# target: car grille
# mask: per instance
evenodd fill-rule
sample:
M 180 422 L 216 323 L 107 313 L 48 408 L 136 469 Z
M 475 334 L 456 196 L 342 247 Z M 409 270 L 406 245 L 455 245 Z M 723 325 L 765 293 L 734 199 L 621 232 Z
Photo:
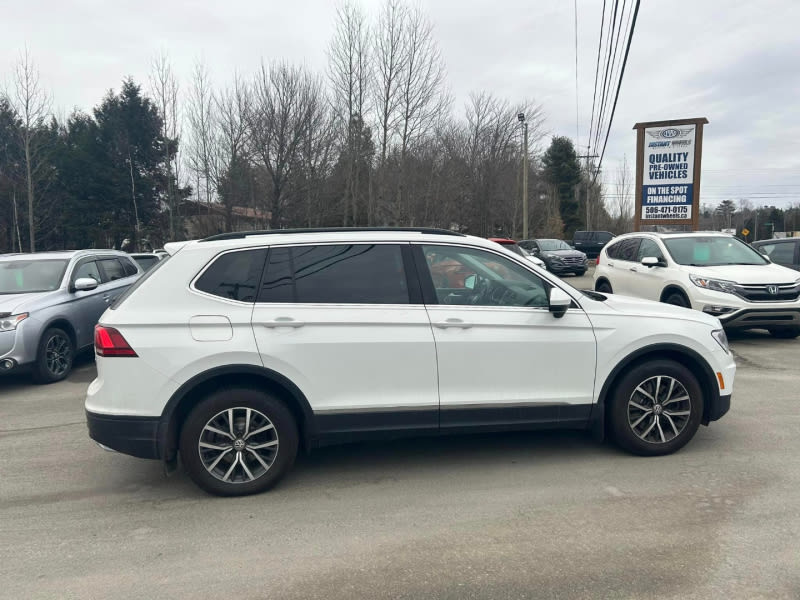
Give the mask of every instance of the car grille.
M 751 285 L 737 284 L 736 288 L 739 295 L 747 300 L 755 302 L 783 302 L 796 300 L 800 295 L 800 284 L 765 284 Z M 770 293 L 771 289 L 777 293 Z
M 582 266 L 584 263 L 584 259 L 581 257 L 575 257 L 571 256 L 562 258 L 563 262 L 567 265 L 576 266 Z

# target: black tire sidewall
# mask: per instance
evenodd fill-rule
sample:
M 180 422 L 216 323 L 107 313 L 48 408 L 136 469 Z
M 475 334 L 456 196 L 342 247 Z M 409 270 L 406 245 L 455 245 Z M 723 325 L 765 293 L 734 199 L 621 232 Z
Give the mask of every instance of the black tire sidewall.
M 668 360 L 656 360 L 643 363 L 635 367 L 616 384 L 609 399 L 609 425 L 614 441 L 622 448 L 637 455 L 648 456 L 655 456 L 673 453 L 687 444 L 694 436 L 698 429 L 702 419 L 705 399 L 700 385 L 693 373 L 682 364 Z M 649 378 L 658 375 L 664 375 L 676 378 L 687 390 L 691 399 L 691 413 L 689 422 L 676 438 L 665 443 L 656 444 L 643 441 L 635 435 L 628 422 L 627 407 L 628 401 L 636 386 Z
M 770 334 L 777 339 L 793 339 L 800 336 L 800 327 L 794 326 L 788 326 L 786 327 L 776 327 L 768 329 Z
M 613 289 L 609 283 L 605 281 L 604 281 L 597 285 L 596 290 L 597 291 L 603 293 L 613 293 Z M 602 288 L 604 288 L 609 288 L 606 290 Z
M 41 337 L 37 349 L 37 357 L 34 366 L 34 379 L 39 383 L 54 383 L 62 380 L 69 376 L 73 366 L 75 357 L 75 346 L 71 338 L 67 332 L 60 328 L 56 327 L 52 327 L 47 329 Z M 70 350 L 69 363 L 68 367 L 63 374 L 57 375 L 53 375 L 47 367 L 46 347 L 49 342 L 54 336 L 61 336 L 68 342 Z
M 223 496 L 236 496 L 260 493 L 273 487 L 291 468 L 296 457 L 299 440 L 296 422 L 291 412 L 281 400 L 270 394 L 251 388 L 225 387 L 212 393 L 198 403 L 189 414 L 181 430 L 179 445 L 181 460 L 192 480 L 204 490 L 212 494 Z M 209 473 L 203 465 L 197 450 L 198 439 L 203 428 L 210 419 L 219 412 L 231 407 L 244 407 L 256 409 L 268 417 L 275 427 L 279 439 L 278 454 L 268 472 L 252 482 L 232 484 L 221 481 Z
M 664 298 L 664 303 L 672 305 L 686 308 L 690 308 L 690 304 L 685 297 L 681 293 L 675 292 L 671 292 Z

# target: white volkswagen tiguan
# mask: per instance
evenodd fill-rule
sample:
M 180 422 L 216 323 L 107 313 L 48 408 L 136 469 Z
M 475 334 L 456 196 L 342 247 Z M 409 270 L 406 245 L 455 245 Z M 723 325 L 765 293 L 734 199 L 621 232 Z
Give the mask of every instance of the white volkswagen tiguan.
M 639 455 L 664 455 L 683 447 L 702 425 L 718 419 L 728 411 L 736 366 L 716 317 L 652 302 L 579 291 L 490 241 L 441 230 L 348 229 L 279 231 L 227 234 L 185 244 L 158 265 L 102 316 L 95 338 L 98 375 L 89 388 L 85 406 L 90 436 L 105 448 L 173 464 L 179 458 L 194 481 L 208 492 L 224 495 L 250 494 L 270 488 L 290 469 L 298 449 L 362 438 L 559 427 L 591 430 L 598 440 L 607 432 L 618 445 Z
M 636 233 L 619 236 L 601 251 L 594 276 L 595 289 L 600 292 L 632 296 L 690 308 L 718 317 L 726 329 L 766 328 L 776 338 L 794 338 L 800 335 L 800 275 L 797 271 L 775 264 L 741 240 L 727 234 L 696 232 L 692 233 Z

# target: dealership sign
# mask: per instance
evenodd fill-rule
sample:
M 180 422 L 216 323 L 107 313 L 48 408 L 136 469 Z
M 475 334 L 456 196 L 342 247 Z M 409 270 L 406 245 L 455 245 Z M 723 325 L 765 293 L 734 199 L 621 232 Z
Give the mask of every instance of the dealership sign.
M 698 216 L 700 161 L 703 124 L 708 123 L 706 119 L 680 120 L 637 124 L 637 150 L 636 207 L 635 224 L 638 231 L 642 225 L 677 224 L 688 225 L 697 230 Z

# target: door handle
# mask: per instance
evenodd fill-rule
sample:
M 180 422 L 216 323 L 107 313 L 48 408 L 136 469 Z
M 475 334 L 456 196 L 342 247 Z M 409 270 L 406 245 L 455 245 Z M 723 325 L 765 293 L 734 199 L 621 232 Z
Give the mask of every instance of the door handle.
M 614 263 L 610 262 L 608 262 L 607 265 L 608 267 L 612 267 L 612 268 L 614 267 Z
M 638 272 L 638 269 L 636 267 L 632 267 L 631 266 L 630 271 L 634 272 Z
M 449 318 L 444 321 L 435 323 L 433 324 L 438 328 L 444 329 L 449 328 L 457 328 L 464 329 L 471 328 L 472 324 L 456 318 Z
M 279 317 L 274 320 L 262 322 L 261 325 L 267 328 L 277 328 L 282 327 L 295 328 L 299 328 L 305 325 L 305 323 L 301 321 L 298 321 L 288 317 Z

